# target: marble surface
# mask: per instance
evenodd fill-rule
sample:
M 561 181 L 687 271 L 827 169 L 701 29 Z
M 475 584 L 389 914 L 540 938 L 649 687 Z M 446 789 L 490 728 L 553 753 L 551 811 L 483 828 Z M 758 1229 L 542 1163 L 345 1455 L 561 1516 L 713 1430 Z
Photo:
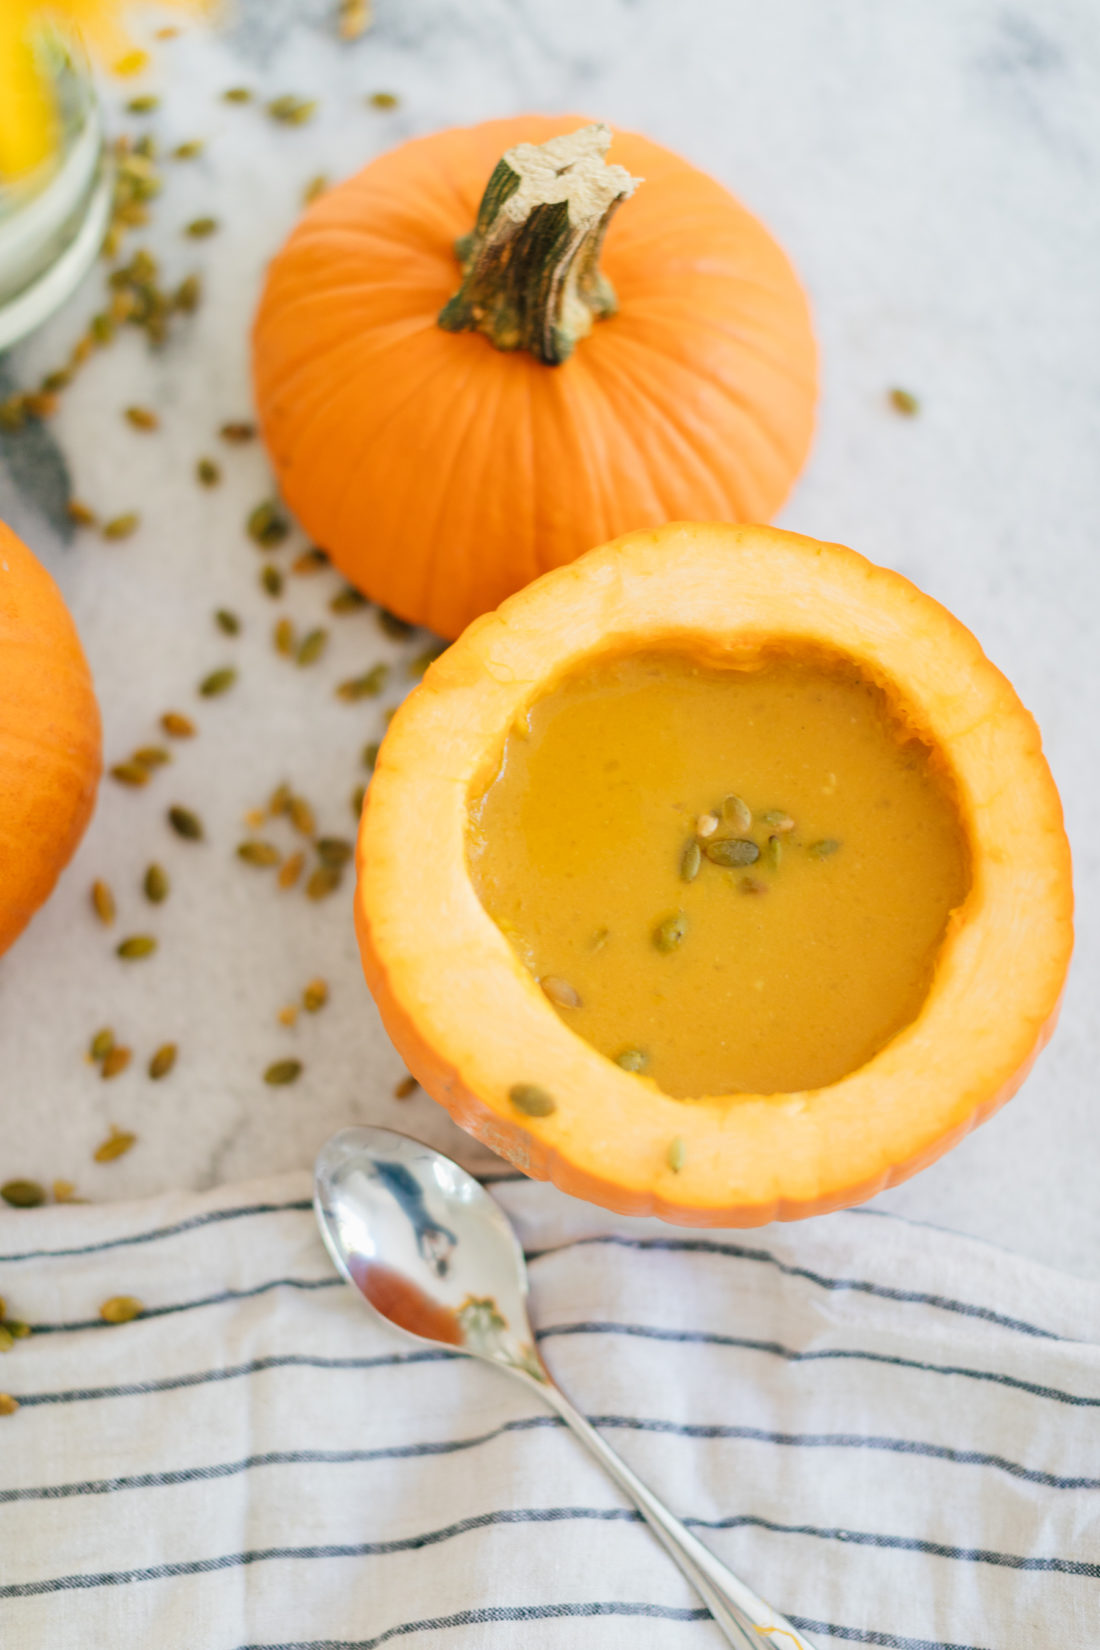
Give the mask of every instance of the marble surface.
M 336 40 L 329 0 L 240 0 L 226 29 L 158 44 L 147 83 L 164 101 L 147 123 L 166 145 L 200 135 L 209 143 L 200 161 L 170 166 L 145 243 L 175 279 L 201 269 L 207 299 L 156 355 L 135 332 L 93 360 L 46 426 L 0 441 L 0 514 L 26 536 L 57 576 L 85 638 L 103 706 L 109 762 L 150 739 L 165 707 L 193 712 L 202 733 L 141 793 L 105 780 L 93 825 L 54 898 L 0 965 L 0 1176 L 68 1177 L 96 1201 L 303 1166 L 327 1133 L 348 1120 L 385 1120 L 478 1157 L 428 1098 L 392 1099 L 402 1068 L 380 1028 L 359 972 L 346 894 L 315 904 L 235 860 L 243 813 L 286 778 L 312 799 L 326 830 L 349 835 L 359 749 L 409 683 L 402 664 L 424 642 L 391 643 L 369 615 L 328 616 L 335 576 L 296 580 L 278 605 L 257 588 L 258 557 L 241 523 L 270 485 L 259 447 L 220 447 L 216 427 L 249 414 L 248 324 L 265 263 L 295 218 L 304 184 L 319 171 L 339 177 L 410 134 L 529 108 L 577 110 L 645 131 L 713 170 L 774 226 L 810 288 L 824 360 L 817 445 L 781 524 L 848 543 L 911 576 L 970 624 L 1040 719 L 1076 851 L 1081 935 L 1059 1034 L 1017 1100 L 936 1167 L 877 1200 L 880 1208 L 973 1233 L 1084 1275 L 1100 1276 L 1100 1032 L 1097 611 L 1100 607 L 1100 317 L 1095 294 L 1100 255 L 1100 39 L 1092 0 L 793 1 L 765 8 L 744 0 L 376 0 L 376 27 L 354 46 Z M 0 362 L 0 394 L 58 364 L 102 300 L 100 271 L 40 334 Z M 320 99 L 312 124 L 280 130 L 255 107 L 228 107 L 218 94 L 236 83 Z M 299 626 L 330 623 L 334 640 L 320 665 L 300 671 L 274 656 L 270 627 L 284 609 Z M 69 486 L 104 515 L 140 509 L 141 530 L 123 544 L 70 533 L 63 508 Z M 90 1034 L 105 1023 L 136 1050 L 132 1069 L 106 1084 L 83 1058 Z M 384 700 L 348 706 L 333 698 L 334 683 L 384 657 L 398 665 Z M 330 1006 L 286 1030 L 275 1014 L 315 974 L 330 981 Z M 169 835 L 163 812 L 178 800 L 204 815 L 209 841 L 192 846 Z M 90 916 L 87 888 L 100 875 L 116 888 L 121 918 L 109 933 Z M 127 967 L 113 955 L 119 936 L 149 929 L 161 939 L 156 957 Z M 170 869 L 174 895 L 155 911 L 142 900 L 139 879 L 152 858 Z M 240 665 L 240 685 L 220 701 L 196 698 L 199 677 L 228 661 Z M 110 1123 L 135 1130 L 139 1144 L 113 1165 L 91 1163 Z M 170 1038 L 181 1045 L 177 1071 L 157 1085 L 143 1071 L 152 1048 Z M 293 1088 L 266 1087 L 264 1066 L 294 1054 L 306 1069 Z M 120 414 L 134 401 L 157 407 L 163 428 L 142 436 Z M 895 383 L 920 396 L 920 417 L 900 419 L 884 400 Z M 191 477 L 203 452 L 223 464 L 223 486 L 203 492 Z M 181 225 L 209 212 L 223 227 L 202 244 L 182 238 Z M 244 635 L 228 640 L 210 621 L 218 604 L 242 614 Z M 363 96 L 384 89 L 401 99 L 390 114 L 367 108 Z

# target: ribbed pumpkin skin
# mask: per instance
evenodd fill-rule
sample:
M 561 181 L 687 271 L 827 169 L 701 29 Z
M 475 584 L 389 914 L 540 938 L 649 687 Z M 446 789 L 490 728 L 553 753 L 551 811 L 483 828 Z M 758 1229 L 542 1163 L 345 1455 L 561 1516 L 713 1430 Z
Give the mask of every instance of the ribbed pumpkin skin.
M 0 522 L 0 865 L 0 953 L 8 948 L 50 894 L 61 870 L 72 856 L 92 813 L 101 766 L 101 726 L 91 678 L 76 629 L 54 581 L 12 531 Z
M 349 579 L 389 609 L 448 637 L 538 575 L 623 532 L 677 518 L 768 520 L 782 504 L 806 456 L 813 425 L 817 359 L 805 296 L 781 248 L 720 183 L 636 133 L 616 133 L 608 158 L 645 180 L 613 217 L 600 263 L 619 297 L 619 314 L 597 323 L 562 366 L 549 368 L 525 353 L 502 353 L 477 334 L 443 332 L 436 318 L 460 280 L 453 242 L 472 228 L 485 182 L 505 149 L 577 129 L 584 117 L 525 116 L 434 134 L 385 155 L 314 203 L 271 266 L 254 329 L 254 384 L 261 425 L 285 500 Z

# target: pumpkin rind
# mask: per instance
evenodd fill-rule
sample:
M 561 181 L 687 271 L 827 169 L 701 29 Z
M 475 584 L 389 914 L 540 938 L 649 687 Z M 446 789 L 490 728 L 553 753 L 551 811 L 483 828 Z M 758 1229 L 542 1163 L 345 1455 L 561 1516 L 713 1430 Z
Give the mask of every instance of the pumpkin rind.
M 484 186 L 503 152 L 520 141 L 540 142 L 584 124 L 583 117 L 527 116 L 434 134 L 384 155 L 313 204 L 271 265 L 253 332 L 254 383 L 262 428 L 286 503 L 349 579 L 392 611 L 448 637 L 541 573 L 624 531 L 684 516 L 762 521 L 777 512 L 804 460 L 812 432 L 817 362 L 805 297 L 786 256 L 759 222 L 718 182 L 643 136 L 617 131 L 608 157 L 645 181 L 610 223 L 600 262 L 619 300 L 617 314 L 598 323 L 562 365 L 549 367 L 521 352 L 503 354 L 477 334 L 444 332 L 437 320 L 460 280 L 453 243 L 472 229 Z
M 1071 869 L 1060 804 L 1033 720 L 965 627 L 906 580 L 847 549 L 767 528 L 682 523 L 627 536 L 544 578 L 477 622 L 433 667 L 393 720 L 372 779 L 359 837 L 356 922 L 367 979 L 391 1037 L 419 1082 L 467 1129 L 524 1171 L 617 1211 L 701 1226 L 752 1225 L 820 1213 L 865 1199 L 934 1160 L 1014 1093 L 1053 1028 L 1072 945 Z M 832 1086 L 802 1094 L 673 1100 L 605 1058 L 563 1024 L 476 897 L 466 864 L 467 799 L 491 776 L 515 716 L 578 660 L 612 646 L 677 646 L 718 661 L 778 640 L 841 651 L 886 687 L 950 767 L 973 861 L 971 893 L 952 919 L 922 1013 L 867 1064 Z M 533 1082 L 555 1095 L 558 1110 L 543 1119 L 518 1116 L 507 1095 L 515 1082 Z M 664 1154 L 675 1137 L 684 1139 L 684 1166 L 673 1173 Z
M 15 534 L 0 522 L 0 856 L 5 870 L 0 883 L 0 953 L 8 948 L 49 895 L 80 840 L 92 812 L 101 766 L 99 714 L 89 671 L 77 632 L 54 581 Z

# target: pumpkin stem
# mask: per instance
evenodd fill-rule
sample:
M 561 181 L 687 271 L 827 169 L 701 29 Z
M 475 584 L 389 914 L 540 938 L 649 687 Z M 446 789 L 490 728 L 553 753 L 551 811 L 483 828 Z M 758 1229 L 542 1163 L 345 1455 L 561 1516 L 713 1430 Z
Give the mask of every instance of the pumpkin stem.
M 613 135 L 607 125 L 595 124 L 537 145 L 522 143 L 507 151 L 495 169 L 484 192 L 473 231 L 455 243 L 463 274 L 462 284 L 440 313 L 437 324 L 449 331 L 477 330 L 500 350 L 525 349 L 546 365 L 562 363 L 597 321 L 616 312 L 615 292 L 597 267 L 603 239 L 613 212 L 634 190 L 638 181 L 622 167 L 603 160 Z

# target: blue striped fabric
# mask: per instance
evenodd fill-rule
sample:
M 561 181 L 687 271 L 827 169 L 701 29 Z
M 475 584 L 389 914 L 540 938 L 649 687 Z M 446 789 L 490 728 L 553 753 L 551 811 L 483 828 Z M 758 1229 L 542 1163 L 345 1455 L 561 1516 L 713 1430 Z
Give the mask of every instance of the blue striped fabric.
M 315 1232 L 303 1175 L 130 1206 L 22 1211 L 0 1215 L 0 1296 L 36 1330 L 0 1361 L 0 1383 L 21 1405 L 0 1423 L 0 1643 L 18 1650 L 132 1644 L 166 1650 L 370 1650 L 386 1644 L 562 1650 L 567 1646 L 710 1650 L 721 1636 L 635 1515 L 552 1415 L 497 1373 L 389 1334 L 333 1276 Z M 851 1214 L 750 1234 L 696 1234 L 612 1217 L 505 1174 L 494 1189 L 519 1226 L 531 1261 L 534 1315 L 544 1356 L 578 1403 L 692 1527 L 801 1629 L 819 1641 L 922 1650 L 996 1650 L 1092 1643 L 1100 1616 L 1100 1311 L 1100 1289 L 935 1229 Z M 138 1295 L 147 1312 L 131 1325 L 105 1326 L 97 1308 L 115 1294 Z

